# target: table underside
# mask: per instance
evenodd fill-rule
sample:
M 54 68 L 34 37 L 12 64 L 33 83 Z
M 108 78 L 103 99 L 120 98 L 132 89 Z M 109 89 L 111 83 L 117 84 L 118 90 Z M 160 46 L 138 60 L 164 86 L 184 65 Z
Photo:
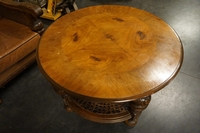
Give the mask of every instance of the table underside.
M 54 90 L 60 95 L 61 95 L 64 101 L 64 105 L 66 110 L 70 112 L 72 111 L 78 114 L 84 118 L 89 120 L 92 121 L 102 123 L 110 123 L 125 122 L 128 126 L 133 127 L 135 126 L 142 111 L 147 107 L 150 102 L 151 98 L 151 96 L 147 96 L 133 101 L 123 102 L 116 101 L 108 102 L 103 102 L 88 100 L 83 99 L 68 95 L 65 91 L 59 89 L 54 87 Z

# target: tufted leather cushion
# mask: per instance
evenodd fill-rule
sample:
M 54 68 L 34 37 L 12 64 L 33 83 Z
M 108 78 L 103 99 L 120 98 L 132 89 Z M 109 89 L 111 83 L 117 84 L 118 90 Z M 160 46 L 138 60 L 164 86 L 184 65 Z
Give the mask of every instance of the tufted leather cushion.
M 4 19 L 0 19 L 0 73 L 2 72 L 17 62 L 30 53 L 35 50 L 37 45 L 40 38 L 40 35 L 37 33 L 30 30 L 31 29 L 23 25 L 7 19 L 3 18 Z

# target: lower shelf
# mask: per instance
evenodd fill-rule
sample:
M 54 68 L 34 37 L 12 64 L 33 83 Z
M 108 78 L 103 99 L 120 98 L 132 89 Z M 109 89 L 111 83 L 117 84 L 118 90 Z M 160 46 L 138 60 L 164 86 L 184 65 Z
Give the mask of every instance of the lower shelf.
M 86 119 L 97 122 L 106 123 L 113 123 L 126 121 L 132 117 L 129 111 L 128 110 L 128 103 L 107 103 L 91 101 L 87 101 L 82 99 L 73 98 L 68 96 L 66 100 L 68 105 L 72 110 Z

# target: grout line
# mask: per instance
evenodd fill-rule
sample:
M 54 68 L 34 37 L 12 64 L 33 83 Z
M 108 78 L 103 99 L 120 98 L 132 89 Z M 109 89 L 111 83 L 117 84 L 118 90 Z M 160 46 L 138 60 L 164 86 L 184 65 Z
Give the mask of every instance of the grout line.
M 200 78 L 196 77 L 186 73 L 180 71 L 180 73 L 181 73 L 194 78 L 200 80 Z

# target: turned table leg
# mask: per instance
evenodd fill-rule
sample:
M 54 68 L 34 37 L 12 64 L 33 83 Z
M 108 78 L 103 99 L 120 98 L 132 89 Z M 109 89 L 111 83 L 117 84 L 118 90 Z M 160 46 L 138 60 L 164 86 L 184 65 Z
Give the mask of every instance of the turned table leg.
M 151 99 L 151 96 L 147 96 L 147 97 L 142 98 L 135 101 L 131 101 L 129 104 L 129 110 L 132 116 L 132 118 L 124 122 L 128 125 L 128 126 L 133 127 L 137 124 L 138 119 L 143 110 L 146 109 L 146 108 L 148 105 Z
M 57 88 L 53 86 L 54 89 L 56 93 L 60 95 L 62 98 L 64 102 L 64 108 L 67 110 L 65 111 L 72 112 L 72 110 L 69 106 L 68 104 L 68 100 L 66 99 L 68 99 L 68 95 L 62 90 L 61 89 L 57 89 Z
M 64 95 L 62 95 L 63 100 L 64 102 L 64 106 L 66 110 L 66 111 L 71 112 L 72 112 L 72 110 L 69 106 L 68 101 L 68 95 L 66 94 Z

